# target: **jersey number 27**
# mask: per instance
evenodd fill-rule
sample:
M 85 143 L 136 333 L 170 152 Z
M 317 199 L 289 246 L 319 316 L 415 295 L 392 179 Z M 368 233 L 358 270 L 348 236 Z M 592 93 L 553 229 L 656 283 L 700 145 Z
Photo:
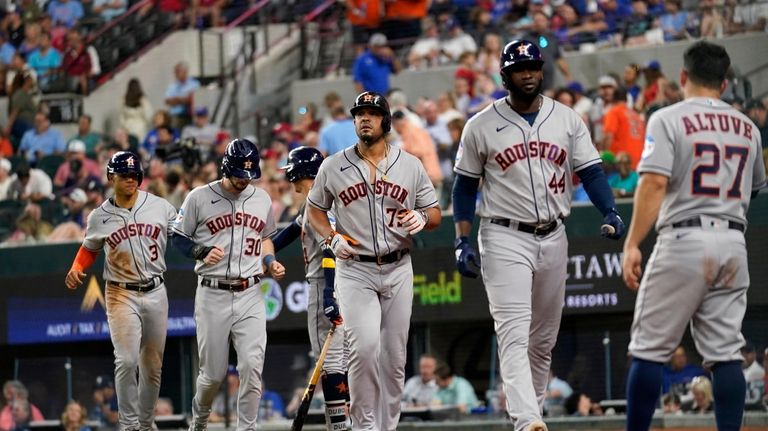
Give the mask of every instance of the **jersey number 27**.
M 741 199 L 742 195 L 741 188 L 743 173 L 749 153 L 749 147 L 726 145 L 724 146 L 725 152 L 723 162 L 721 162 L 721 152 L 719 147 L 712 143 L 695 143 L 694 154 L 696 158 L 701 158 L 711 154 L 711 163 L 703 163 L 696 166 L 692 173 L 692 194 L 697 195 L 720 196 L 720 187 L 716 185 L 704 185 L 704 175 L 715 175 L 720 171 L 721 164 L 736 157 L 738 158 L 738 163 L 736 172 L 732 183 L 727 192 L 727 198 Z

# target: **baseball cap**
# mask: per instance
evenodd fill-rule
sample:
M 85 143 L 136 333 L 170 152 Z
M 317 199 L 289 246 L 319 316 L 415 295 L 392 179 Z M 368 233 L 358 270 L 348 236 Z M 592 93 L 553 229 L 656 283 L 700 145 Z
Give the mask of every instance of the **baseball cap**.
M 87 196 L 84 190 L 80 188 L 75 188 L 69 193 L 68 197 L 74 201 L 80 203 L 84 203 L 88 201 Z
M 598 86 L 601 87 L 606 86 L 610 86 L 615 88 L 619 87 L 616 81 L 613 77 L 606 75 L 599 77 L 598 84 Z
M 272 130 L 273 134 L 277 134 L 284 133 L 284 132 L 291 133 L 292 131 L 292 125 L 289 123 L 284 122 L 280 123 L 276 123 Z
M 382 33 L 375 33 L 370 37 L 369 42 L 369 46 L 383 46 L 387 45 L 387 37 Z
M 203 116 L 207 116 L 208 114 L 208 108 L 204 106 L 200 106 L 202 107 L 197 107 L 195 110 L 195 116 L 201 117 Z
M 12 168 L 12 165 L 10 161 L 6 159 L 2 158 L 4 159 L 0 159 L 0 169 L 4 170 L 8 173 L 10 173 Z
M 658 71 L 661 70 L 661 66 L 658 60 L 652 60 L 650 61 L 649 61 L 645 68 L 646 69 L 650 70 L 654 70 Z
M 96 378 L 95 387 L 95 389 L 114 388 L 113 382 L 112 381 L 110 377 L 106 375 L 101 375 Z
M 566 88 L 571 91 L 575 93 L 582 94 L 584 93 L 584 89 L 582 84 L 577 81 L 573 81 L 569 83 L 568 84 Z
M 90 176 L 85 184 L 84 188 L 85 192 L 91 192 L 95 191 L 100 192 L 102 191 L 102 184 L 99 178 L 94 176 Z
M 69 142 L 67 150 L 68 152 L 85 153 L 86 149 L 86 146 L 84 142 L 80 140 L 75 139 Z
M 603 150 L 605 151 L 600 152 L 600 157 L 602 162 L 608 164 L 613 164 L 616 162 L 616 158 L 613 152 L 607 150 Z

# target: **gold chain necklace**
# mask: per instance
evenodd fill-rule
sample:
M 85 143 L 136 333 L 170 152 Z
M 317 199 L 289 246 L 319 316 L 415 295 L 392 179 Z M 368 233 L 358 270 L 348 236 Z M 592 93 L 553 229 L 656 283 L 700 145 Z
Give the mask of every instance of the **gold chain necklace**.
M 359 156 L 377 171 L 381 174 L 381 179 L 388 182 L 388 176 L 386 175 L 386 171 L 389 166 L 389 162 L 388 158 L 389 154 L 389 144 L 385 144 L 385 157 L 386 161 L 384 170 L 382 170 L 374 163 L 361 152 L 358 145 L 355 146 L 355 150 Z

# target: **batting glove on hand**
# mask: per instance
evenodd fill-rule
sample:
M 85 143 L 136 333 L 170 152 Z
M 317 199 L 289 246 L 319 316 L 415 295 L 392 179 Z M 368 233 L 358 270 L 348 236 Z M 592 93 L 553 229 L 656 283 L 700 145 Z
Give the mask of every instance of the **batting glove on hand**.
M 331 249 L 336 258 L 344 260 L 350 259 L 354 255 L 356 254 L 354 250 L 350 244 L 347 240 L 342 234 L 336 233 L 333 237 L 330 244 Z
M 337 326 L 342 324 L 343 322 L 338 305 L 334 297 L 334 292 L 333 288 L 328 287 L 323 290 L 323 297 L 324 313 L 326 317 L 330 320 L 333 325 Z
M 468 237 L 462 236 L 455 240 L 455 247 L 456 265 L 459 272 L 464 276 L 470 278 L 477 278 L 480 273 L 480 260 L 476 253 L 469 243 Z
M 601 227 L 601 236 L 608 238 L 618 240 L 623 236 L 626 230 L 626 226 L 615 209 L 613 209 L 603 218 L 603 224 Z
M 409 235 L 413 236 L 422 230 L 426 225 L 427 221 L 425 213 L 423 211 L 415 210 L 408 210 L 410 211 L 405 211 L 398 215 L 400 222 L 404 228 L 408 231 Z

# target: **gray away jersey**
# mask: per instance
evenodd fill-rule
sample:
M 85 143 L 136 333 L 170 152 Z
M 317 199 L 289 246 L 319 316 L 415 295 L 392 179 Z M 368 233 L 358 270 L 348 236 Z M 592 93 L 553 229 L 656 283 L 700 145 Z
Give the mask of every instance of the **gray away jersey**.
M 169 202 L 149 193 L 140 190 L 134 206 L 131 210 L 115 206 L 110 198 L 89 214 L 83 247 L 93 251 L 100 250 L 106 246 L 106 256 L 102 278 L 109 281 L 134 283 L 145 282 L 163 274 L 166 269 L 164 254 L 166 249 L 169 226 L 176 217 L 176 210 Z
M 219 179 L 206 185 L 195 188 L 187 196 L 172 227 L 173 232 L 187 237 L 196 243 L 206 246 L 216 246 L 222 249 L 225 255 L 223 259 L 215 265 L 205 265 L 201 259 L 196 261 L 195 271 L 199 275 L 222 279 L 242 279 L 262 273 L 262 241 L 274 235 L 276 229 L 271 210 L 271 199 L 263 189 L 250 185 L 238 195 L 234 195 L 224 190 Z
M 599 154 L 593 144 L 585 124 L 575 111 L 543 95 L 542 106 L 532 126 L 509 106 L 504 98 L 497 100 L 468 121 L 463 131 L 454 169 L 456 173 L 473 178 L 483 178 L 478 215 L 482 217 L 503 218 L 529 223 L 544 223 L 569 216 L 573 189 L 572 178 L 573 173 L 600 162 Z
M 296 222 L 301 228 L 300 241 L 301 241 L 303 257 L 305 265 L 306 278 L 320 278 L 324 277 L 324 272 L 322 266 L 323 250 L 322 248 L 325 238 L 319 235 L 312 227 L 308 220 L 306 203 L 300 213 L 296 218 Z M 327 213 L 333 227 L 335 224 L 335 217 L 332 210 Z
M 361 243 L 354 248 L 359 254 L 380 256 L 405 248 L 410 248 L 412 239 L 398 221 L 397 214 L 402 211 L 431 208 L 437 205 L 436 193 L 421 162 L 415 157 L 398 148 L 389 147 L 389 167 L 385 158 L 378 165 L 386 174 L 387 180 L 382 179 L 382 175 L 378 171 L 375 184 L 370 184 L 370 169 L 368 163 L 358 156 L 353 146 L 331 156 L 322 163 L 308 198 L 308 204 L 327 212 L 334 205 L 337 231 L 352 237 Z
M 638 169 L 638 173 L 651 172 L 669 177 L 667 194 L 663 200 L 656 226 L 657 230 L 668 225 L 696 216 L 705 215 L 720 217 L 746 224 L 746 215 L 752 191 L 764 187 L 766 179 L 759 130 L 749 118 L 724 102 L 707 98 L 691 98 L 658 111 L 652 115 L 648 123 L 644 149 Z

